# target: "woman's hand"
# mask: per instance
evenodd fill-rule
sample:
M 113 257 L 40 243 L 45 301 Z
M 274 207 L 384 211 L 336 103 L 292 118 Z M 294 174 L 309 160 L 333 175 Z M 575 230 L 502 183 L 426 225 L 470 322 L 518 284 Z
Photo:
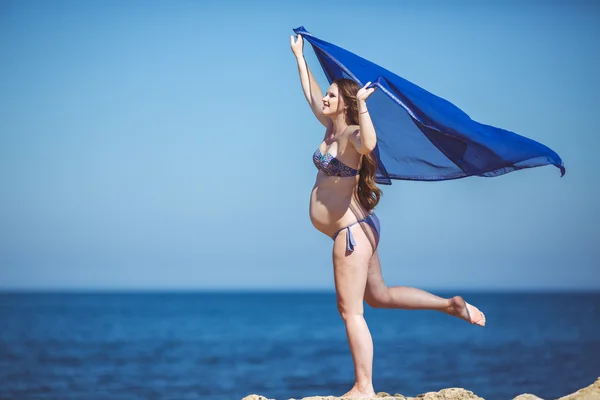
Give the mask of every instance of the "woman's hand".
M 290 37 L 290 42 L 292 51 L 296 57 L 302 57 L 303 55 L 303 39 L 301 35 L 297 35 L 297 39 L 298 40 L 294 41 L 294 37 L 292 34 Z
M 366 102 L 366 101 L 371 94 L 375 91 L 376 87 L 370 88 L 367 87 L 372 84 L 370 83 L 372 82 L 367 82 L 365 86 L 364 86 L 358 91 L 356 96 L 358 102 Z

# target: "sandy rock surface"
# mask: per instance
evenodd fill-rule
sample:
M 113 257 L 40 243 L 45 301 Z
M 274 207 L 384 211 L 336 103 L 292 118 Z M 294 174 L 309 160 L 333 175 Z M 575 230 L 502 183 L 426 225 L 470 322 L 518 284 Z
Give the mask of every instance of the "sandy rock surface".
M 485 400 L 472 392 L 461 388 L 449 388 L 434 392 L 430 392 L 419 395 L 415 397 L 406 397 L 397 393 L 392 395 L 388 393 L 382 392 L 378 393 L 376 397 L 369 400 Z M 595 383 L 572 394 L 562 397 L 557 400 L 600 400 L 600 378 L 598 378 Z M 332 396 L 314 396 L 301 399 L 304 400 L 352 400 L 349 398 L 343 398 Z M 512 400 L 544 400 L 537 396 L 531 394 L 521 394 Z M 275 400 L 269 399 L 263 396 L 253 394 L 245 397 L 241 400 Z
M 600 378 L 598 378 L 593 384 L 576 392 L 566 396 L 560 398 L 559 400 L 600 400 Z

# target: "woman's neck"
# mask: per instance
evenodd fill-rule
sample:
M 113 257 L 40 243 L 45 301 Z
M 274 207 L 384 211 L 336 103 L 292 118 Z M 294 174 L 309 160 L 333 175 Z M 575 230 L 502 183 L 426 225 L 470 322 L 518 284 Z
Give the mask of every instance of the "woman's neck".
M 331 119 L 332 123 L 331 132 L 331 136 L 335 136 L 343 132 L 348 126 L 348 124 L 346 123 L 344 114 L 340 114 Z

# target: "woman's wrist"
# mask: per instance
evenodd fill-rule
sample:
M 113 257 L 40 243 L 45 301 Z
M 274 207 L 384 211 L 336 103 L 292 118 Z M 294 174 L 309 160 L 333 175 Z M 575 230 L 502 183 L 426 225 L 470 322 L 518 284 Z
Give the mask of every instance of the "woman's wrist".
M 363 114 L 368 113 L 368 109 L 365 101 L 360 101 L 359 99 L 357 106 L 358 104 L 358 110 L 359 114 Z

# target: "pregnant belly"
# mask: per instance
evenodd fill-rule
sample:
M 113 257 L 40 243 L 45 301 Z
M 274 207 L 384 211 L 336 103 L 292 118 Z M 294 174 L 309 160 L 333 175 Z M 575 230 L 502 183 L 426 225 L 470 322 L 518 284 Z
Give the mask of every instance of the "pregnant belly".
M 326 188 L 315 186 L 311 194 L 310 203 L 310 216 L 312 224 L 316 229 L 329 236 L 330 236 L 342 227 L 349 220 L 348 224 L 354 222 L 355 218 L 351 210 L 353 202 L 352 190 L 350 193 L 340 193 L 340 191 L 333 188 Z

